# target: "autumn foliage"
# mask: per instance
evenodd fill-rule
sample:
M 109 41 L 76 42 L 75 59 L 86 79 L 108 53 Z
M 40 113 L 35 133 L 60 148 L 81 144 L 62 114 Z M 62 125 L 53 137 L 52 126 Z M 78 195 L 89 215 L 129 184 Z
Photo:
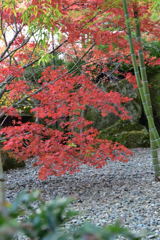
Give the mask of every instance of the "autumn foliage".
M 104 166 L 109 158 L 113 160 L 119 160 L 124 161 L 130 152 L 124 146 L 105 140 L 98 139 L 98 131 L 90 126 L 92 122 L 85 120 L 83 116 L 81 116 L 86 107 L 86 105 L 93 106 L 101 111 L 102 115 L 105 116 L 109 113 L 113 113 L 124 119 L 128 119 L 127 112 L 121 104 L 130 100 L 129 98 L 121 96 L 119 93 L 115 92 L 106 93 L 100 89 L 87 78 L 83 75 L 74 77 L 71 75 L 64 73 L 64 77 L 51 84 L 46 87 L 45 84 L 55 80 L 57 74 L 57 70 L 52 70 L 51 67 L 45 69 L 39 82 L 43 81 L 44 90 L 32 96 L 38 101 L 38 105 L 30 111 L 43 122 L 41 123 L 27 123 L 23 124 L 19 123 L 15 126 L 4 128 L 0 131 L 6 135 L 7 140 L 5 143 L 4 150 L 11 150 L 21 159 L 26 159 L 33 156 L 39 156 L 38 164 L 42 165 L 40 172 L 41 179 L 52 174 L 59 175 L 67 172 L 72 173 L 78 170 L 82 164 L 87 164 L 98 168 Z M 54 127 L 59 120 L 60 130 L 59 130 Z
M 5 115 L 9 115 L 17 117 L 14 126 L 6 127 L 1 129 L 1 136 L 5 138 L 4 149 L 12 152 L 19 159 L 24 160 L 30 157 L 38 156 L 36 164 L 40 165 L 39 177 L 43 179 L 50 175 L 59 175 L 67 173 L 73 173 L 80 170 L 80 166 L 84 164 L 98 168 L 102 167 L 110 160 L 115 160 L 126 161 L 131 152 L 125 147 L 119 144 L 106 140 L 99 139 L 99 134 L 98 130 L 92 127 L 92 122 L 86 120 L 83 114 L 87 106 L 92 106 L 100 111 L 102 116 L 112 113 L 118 116 L 123 120 L 131 118 L 124 107 L 123 103 L 131 101 L 127 96 L 122 96 L 117 92 L 106 92 L 93 81 L 93 72 L 97 69 L 97 65 L 101 65 L 101 71 L 108 71 L 107 63 L 115 61 L 119 64 L 131 64 L 131 60 L 129 54 L 129 47 L 127 42 L 122 7 L 120 1 L 89 0 L 80 0 L 78 1 L 64 0 L 50 1 L 34 0 L 30 1 L 12 1 L 11 5 L 4 6 L 1 0 L 1 19 L 3 44 L 0 48 L 1 52 L 0 85 L 2 89 L 0 93 L 1 98 L 6 93 L 12 104 L 9 106 L 1 105 L 1 116 Z M 48 56 L 56 52 L 57 45 L 59 45 L 58 50 L 63 56 L 68 61 L 77 59 L 72 69 L 68 71 L 64 65 L 56 68 L 52 65 L 44 69 L 39 80 L 33 83 L 28 81 L 25 77 L 25 71 L 28 67 L 41 62 L 44 63 Z M 150 4 L 144 4 L 143 0 L 139 6 L 142 19 L 142 32 L 150 32 L 151 28 L 153 33 L 146 36 L 147 40 L 151 41 L 153 37 L 159 39 L 159 33 L 157 24 L 150 19 Z M 24 104 L 28 98 L 33 104 L 30 112 L 39 121 L 33 122 L 21 123 L 21 119 L 19 111 L 21 104 Z M 135 78 L 132 73 L 128 73 L 125 77 L 136 88 Z M 82 59 L 85 63 L 80 66 L 80 74 L 74 74 L 78 64 Z M 16 29 L 12 33 L 12 39 L 8 41 L 6 32 L 14 28 Z M 152 58 L 151 64 L 158 64 L 157 59 Z M 146 63 L 150 57 L 145 51 Z M 130 5 L 130 14 L 133 15 L 132 4 Z M 60 35 L 58 41 L 53 35 Z M 139 47 L 135 39 L 135 47 Z M 102 50 L 99 46 L 107 46 Z M 114 72 L 118 74 L 118 68 Z

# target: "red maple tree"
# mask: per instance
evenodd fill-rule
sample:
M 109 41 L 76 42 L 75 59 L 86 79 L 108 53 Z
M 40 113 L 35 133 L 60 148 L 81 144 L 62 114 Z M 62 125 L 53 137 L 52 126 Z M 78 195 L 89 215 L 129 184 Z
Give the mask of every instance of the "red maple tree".
M 92 106 L 100 111 L 103 117 L 112 112 L 123 120 L 132 118 L 125 109 L 123 103 L 130 101 L 128 97 L 122 96 L 117 92 L 105 92 L 92 81 L 92 72 L 96 68 L 97 64 L 101 64 L 103 70 L 107 72 L 106 61 L 113 61 L 130 64 L 129 48 L 126 37 L 123 12 L 119 3 L 115 5 L 110 1 L 96 0 L 80 0 L 78 1 L 64 0 L 51 1 L 33 0 L 29 2 L 16 1 L 12 6 L 4 6 L 1 2 L 1 15 L 3 43 L 0 59 L 1 64 L 0 73 L 0 83 L 2 87 L 0 94 L 1 98 L 7 92 L 9 99 L 13 102 L 12 106 L 1 106 L 1 116 L 6 115 L 20 117 L 18 110 L 21 103 L 28 99 L 37 104 L 30 111 L 40 122 L 32 122 L 22 123 L 19 119 L 14 126 L 2 128 L 0 132 L 3 137 L 5 137 L 4 148 L 6 150 L 12 151 L 17 158 L 24 160 L 30 157 L 38 156 L 37 164 L 41 166 L 39 174 L 40 178 L 43 179 L 52 174 L 57 175 L 79 171 L 81 165 L 86 164 L 97 168 L 102 167 L 106 164 L 108 160 L 115 160 L 126 161 L 131 151 L 120 144 L 98 138 L 99 132 L 92 127 L 92 122 L 88 121 L 84 118 L 83 113 L 87 106 Z M 32 84 L 24 78 L 25 69 L 41 60 L 40 50 L 43 48 L 42 55 L 55 53 L 57 49 L 61 50 L 65 59 L 72 58 L 73 54 L 78 60 L 69 71 L 63 66 L 56 69 L 52 66 L 46 67 L 42 73 L 36 84 Z M 142 4 L 140 8 L 142 19 L 142 32 L 150 31 L 152 27 L 152 33 L 157 40 L 160 36 L 156 25 L 150 18 L 149 5 Z M 62 43 L 55 47 L 56 42 L 55 38 L 51 38 L 53 32 L 57 33 L 57 28 L 61 35 L 61 39 Z M 81 66 L 81 75 L 74 75 L 74 72 L 81 60 L 85 60 L 85 64 Z M 14 28 L 12 40 L 7 41 L 6 31 Z M 126 78 L 136 87 L 135 82 L 135 77 L 131 74 L 127 74 Z M 101 45 L 106 45 L 106 51 L 102 50 L 98 47 Z M 137 48 L 139 47 L 135 39 L 135 44 Z M 147 51 L 145 56 L 147 61 L 148 57 Z M 88 70 L 88 65 L 92 70 Z M 132 15 L 132 8 L 130 9 Z

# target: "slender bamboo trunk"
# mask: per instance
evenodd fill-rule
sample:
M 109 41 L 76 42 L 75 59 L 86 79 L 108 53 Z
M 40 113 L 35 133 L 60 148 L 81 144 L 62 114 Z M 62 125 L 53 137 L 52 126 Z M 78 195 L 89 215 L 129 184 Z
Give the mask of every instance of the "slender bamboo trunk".
M 2 155 L 0 150 L 0 210 L 3 209 L 5 201 L 4 185 L 4 179 L 3 172 L 2 159 Z
M 150 139 L 152 155 L 154 169 L 155 171 L 155 176 L 156 178 L 160 177 L 160 163 L 158 157 L 158 148 L 160 148 L 160 146 L 159 139 L 160 141 L 159 135 L 156 128 L 154 121 L 152 105 L 151 100 L 150 93 L 148 85 L 148 81 L 146 69 L 144 59 L 143 47 L 142 43 L 140 27 L 139 14 L 137 6 L 137 1 L 135 1 L 135 3 L 133 5 L 134 15 L 136 30 L 136 35 L 137 41 L 139 44 L 139 50 L 138 52 L 139 60 L 141 75 L 142 82 L 145 99 L 147 106 L 148 123 L 150 132 Z
M 155 127 L 153 115 L 152 105 L 151 102 L 150 93 L 148 85 L 148 80 L 147 75 L 146 68 L 144 60 L 143 46 L 142 44 L 141 35 L 140 26 L 139 15 L 137 7 L 137 1 L 135 0 L 135 4 L 133 5 L 134 15 L 135 22 L 136 28 L 136 38 L 139 45 L 139 49 L 138 53 L 139 59 L 140 70 L 142 82 L 143 88 L 143 92 L 145 99 L 146 104 L 148 109 L 147 108 L 149 116 L 151 115 L 151 117 L 150 121 L 151 127 Z M 156 141 L 158 146 L 156 147 L 159 147 L 160 142 L 159 135 L 156 128 L 155 129 L 155 135 L 157 139 L 157 141 Z
M 140 47 L 138 56 L 139 60 L 139 67 L 137 63 L 137 58 L 135 52 L 133 42 L 131 28 L 130 19 L 128 11 L 127 1 L 126 0 L 122 0 L 123 4 L 124 11 L 127 30 L 128 37 L 130 48 L 131 56 L 135 74 L 138 87 L 143 106 L 148 122 L 150 138 L 150 143 L 152 155 L 152 159 L 153 165 L 155 172 L 155 178 L 156 180 L 160 180 L 160 164 L 158 158 L 158 154 L 157 150 L 160 146 L 160 140 L 159 135 L 155 126 L 153 115 L 151 100 L 149 90 L 147 77 L 145 65 L 144 60 L 143 50 L 141 40 L 140 24 L 138 16 L 136 10 L 135 13 L 136 33 L 136 37 Z M 140 66 L 140 70 L 139 72 L 139 68 Z

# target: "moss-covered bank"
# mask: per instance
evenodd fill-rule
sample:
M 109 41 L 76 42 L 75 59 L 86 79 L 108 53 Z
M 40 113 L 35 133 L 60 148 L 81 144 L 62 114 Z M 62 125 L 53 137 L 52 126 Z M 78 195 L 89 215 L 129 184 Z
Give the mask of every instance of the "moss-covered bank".
M 100 133 L 99 137 L 103 139 L 106 139 L 111 140 L 115 142 L 118 142 L 128 147 L 128 148 L 145 147 L 149 147 L 149 135 L 147 130 L 144 126 L 137 123 L 133 123 L 129 121 L 124 121 L 120 120 L 111 126 L 100 131 Z

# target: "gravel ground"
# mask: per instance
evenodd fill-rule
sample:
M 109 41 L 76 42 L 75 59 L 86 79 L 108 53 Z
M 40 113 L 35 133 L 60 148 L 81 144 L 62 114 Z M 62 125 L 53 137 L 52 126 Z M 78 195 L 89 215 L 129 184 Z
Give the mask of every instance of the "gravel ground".
M 102 169 L 96 169 L 83 166 L 81 172 L 73 175 L 68 175 L 57 177 L 53 176 L 45 181 L 39 181 L 37 178 L 37 168 L 33 168 L 30 161 L 28 161 L 25 168 L 21 169 L 8 171 L 6 174 L 7 180 L 7 197 L 11 202 L 18 192 L 25 189 L 41 189 L 42 195 L 46 200 L 55 198 L 57 196 L 68 196 L 76 198 L 73 206 L 75 209 L 80 211 L 80 215 L 72 220 L 71 223 L 78 224 L 85 221 L 90 221 L 99 225 L 103 225 L 113 223 L 117 220 L 121 221 L 123 225 L 128 227 L 133 231 L 143 234 L 145 232 L 146 236 L 142 239 L 156 239 L 160 240 L 160 182 L 154 182 L 154 173 L 152 167 L 150 151 L 149 149 L 134 149 L 134 154 L 128 163 L 115 162 L 111 162 Z

